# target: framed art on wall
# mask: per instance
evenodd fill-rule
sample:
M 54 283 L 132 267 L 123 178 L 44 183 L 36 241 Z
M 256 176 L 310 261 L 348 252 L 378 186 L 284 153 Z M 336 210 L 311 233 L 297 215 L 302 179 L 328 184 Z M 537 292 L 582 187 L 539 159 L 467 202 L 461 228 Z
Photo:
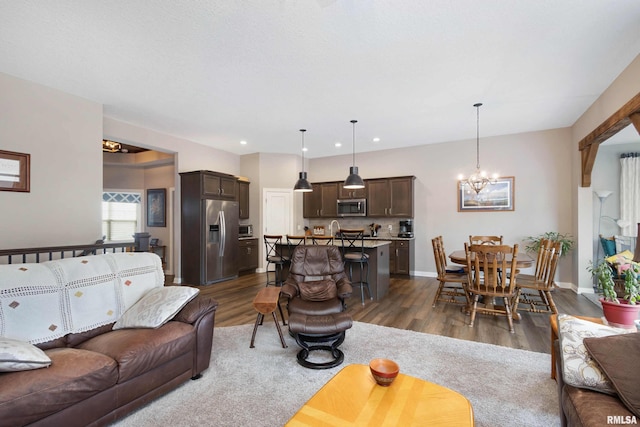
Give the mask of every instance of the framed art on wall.
M 514 211 L 515 177 L 501 177 L 496 179 L 495 183 L 489 184 L 477 195 L 466 182 L 458 181 L 458 212 L 497 211 Z
M 0 191 L 30 192 L 30 154 L 20 153 L 0 150 Z
M 166 189 L 147 189 L 147 227 L 166 227 Z

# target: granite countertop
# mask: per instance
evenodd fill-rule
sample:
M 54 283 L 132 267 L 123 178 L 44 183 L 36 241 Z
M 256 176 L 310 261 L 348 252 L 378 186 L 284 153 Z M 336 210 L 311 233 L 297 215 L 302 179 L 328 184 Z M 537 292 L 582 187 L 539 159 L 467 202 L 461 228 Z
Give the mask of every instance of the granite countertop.
M 416 237 L 406 238 L 408 237 L 388 236 L 378 236 L 376 237 L 365 237 L 365 240 L 414 240 L 415 238 Z

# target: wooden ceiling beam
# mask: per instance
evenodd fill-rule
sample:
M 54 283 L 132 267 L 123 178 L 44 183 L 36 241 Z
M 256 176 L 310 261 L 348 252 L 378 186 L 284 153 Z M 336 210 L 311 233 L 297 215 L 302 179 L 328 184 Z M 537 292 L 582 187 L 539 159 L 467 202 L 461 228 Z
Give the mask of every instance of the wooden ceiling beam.
M 639 135 L 640 133 L 640 112 L 636 112 L 629 117 L 635 128 Z
M 620 131 L 632 123 L 640 134 L 640 93 L 638 93 L 628 102 L 578 143 L 581 154 L 581 164 L 582 168 L 581 175 L 581 187 L 589 187 L 591 184 L 591 174 L 595 161 L 599 145 L 600 144 Z

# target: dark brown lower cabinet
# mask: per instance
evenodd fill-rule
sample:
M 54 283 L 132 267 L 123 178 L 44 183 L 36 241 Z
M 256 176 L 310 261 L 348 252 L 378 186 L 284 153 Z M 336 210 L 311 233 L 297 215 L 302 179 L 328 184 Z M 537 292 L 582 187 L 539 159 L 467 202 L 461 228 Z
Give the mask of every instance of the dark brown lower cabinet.
M 247 272 L 252 272 L 258 268 L 258 241 L 257 237 L 252 239 L 245 239 L 239 240 L 239 247 L 238 268 L 240 273 Z
M 414 252 L 415 240 L 393 240 L 390 246 L 390 273 L 400 275 L 409 275 L 414 268 L 414 258 L 415 260 Z

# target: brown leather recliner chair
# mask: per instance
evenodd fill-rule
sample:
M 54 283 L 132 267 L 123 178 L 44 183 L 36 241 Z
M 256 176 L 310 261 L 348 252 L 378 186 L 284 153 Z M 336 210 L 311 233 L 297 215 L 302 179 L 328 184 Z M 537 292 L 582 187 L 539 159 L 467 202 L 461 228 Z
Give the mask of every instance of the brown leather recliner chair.
M 352 327 L 352 317 L 344 311 L 346 307 L 345 300 L 352 294 L 352 286 L 345 272 L 340 250 L 335 246 L 315 246 L 297 246 L 292 255 L 289 275 L 280 292 L 288 299 L 289 331 L 303 349 L 297 354 L 298 364 L 313 369 L 325 369 L 334 367 L 342 363 L 345 355 L 337 348 L 345 340 L 345 331 Z M 315 362 L 307 360 L 312 350 L 326 350 L 331 352 L 334 359 L 326 362 Z

